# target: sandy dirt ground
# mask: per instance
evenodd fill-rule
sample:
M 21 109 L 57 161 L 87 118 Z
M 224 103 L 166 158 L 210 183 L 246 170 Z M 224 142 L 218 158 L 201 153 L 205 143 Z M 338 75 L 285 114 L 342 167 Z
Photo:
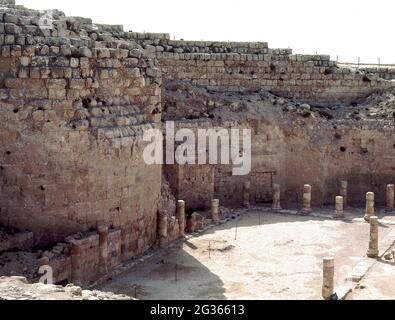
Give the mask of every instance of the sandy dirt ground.
M 321 217 L 308 217 L 267 213 L 256 210 L 252 210 L 242 216 L 239 222 L 235 220 L 213 228 L 198 236 L 172 245 L 151 258 L 95 289 L 128 295 L 142 299 L 159 299 L 172 300 L 191 299 L 195 300 L 204 299 L 321 299 L 322 281 L 322 258 L 331 254 L 335 257 L 336 283 L 335 289 L 342 287 L 346 278 L 358 262 L 365 258 L 369 237 L 369 225 L 361 219 L 364 209 L 355 209 L 349 211 L 348 216 L 356 219 L 344 221 Z M 379 229 L 380 240 L 395 226 L 381 225 Z M 388 221 L 395 218 L 390 216 L 384 218 Z

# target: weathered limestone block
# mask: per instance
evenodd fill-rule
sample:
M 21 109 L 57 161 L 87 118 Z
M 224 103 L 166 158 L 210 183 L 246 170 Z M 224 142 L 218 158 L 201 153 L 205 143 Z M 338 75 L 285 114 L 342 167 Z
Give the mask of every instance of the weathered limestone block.
M 117 266 L 120 264 L 122 256 L 122 233 L 120 229 L 109 229 L 108 238 L 108 249 L 107 268 L 109 269 Z
M 204 217 L 201 215 L 195 212 L 196 213 L 192 213 L 190 217 L 188 217 L 187 222 L 187 232 L 189 233 L 193 233 L 203 229 L 204 225 Z
M 18 58 L 22 56 L 22 47 L 20 45 L 16 45 L 11 47 L 11 57 L 16 58 Z
M 4 22 L 7 23 L 17 24 L 19 23 L 19 19 L 18 16 L 14 15 L 10 13 L 5 13 L 3 17 Z
M 92 58 L 92 52 L 89 48 L 85 47 L 80 47 L 79 50 L 79 55 L 82 57 L 88 58 Z

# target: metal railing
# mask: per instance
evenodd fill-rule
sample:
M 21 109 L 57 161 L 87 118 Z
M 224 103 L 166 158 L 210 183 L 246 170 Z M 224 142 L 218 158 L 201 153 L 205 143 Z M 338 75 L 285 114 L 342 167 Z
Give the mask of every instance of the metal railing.
M 395 64 L 382 64 L 380 58 L 378 58 L 378 63 L 362 63 L 360 57 L 358 57 L 358 62 L 339 62 L 337 57 L 336 61 L 339 66 L 354 68 L 395 68 Z

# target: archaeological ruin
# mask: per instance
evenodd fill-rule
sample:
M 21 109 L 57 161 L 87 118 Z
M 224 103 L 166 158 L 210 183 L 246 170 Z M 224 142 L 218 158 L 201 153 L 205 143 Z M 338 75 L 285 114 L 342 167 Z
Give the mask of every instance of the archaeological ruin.
M 350 68 L 330 59 L 327 55 L 299 55 L 288 49 L 271 48 L 266 42 L 219 42 L 172 40 L 169 34 L 124 31 L 123 26 L 96 24 L 90 18 L 70 17 L 57 10 L 45 11 L 32 10 L 16 4 L 14 0 L 0 0 L 0 7 L 0 157 L 0 276 L 23 276 L 32 284 L 40 280 L 40 266 L 51 266 L 54 284 L 88 286 L 106 277 L 120 265 L 150 252 L 158 251 L 210 225 L 217 225 L 231 217 L 232 210 L 248 211 L 261 207 L 283 217 L 288 209 L 305 219 L 315 213 L 316 208 L 329 208 L 337 224 L 348 217 L 348 208 L 358 208 L 368 232 L 361 245 L 371 258 L 379 256 L 377 212 L 384 208 L 389 214 L 394 210 L 395 154 L 395 68 Z M 251 129 L 251 172 L 246 175 L 232 175 L 233 164 L 146 164 L 142 153 L 149 143 L 144 138 L 145 130 L 158 129 L 166 136 L 166 122 L 173 122 L 176 129 Z M 334 257 L 324 257 L 324 286 L 318 288 L 328 300 L 333 293 Z

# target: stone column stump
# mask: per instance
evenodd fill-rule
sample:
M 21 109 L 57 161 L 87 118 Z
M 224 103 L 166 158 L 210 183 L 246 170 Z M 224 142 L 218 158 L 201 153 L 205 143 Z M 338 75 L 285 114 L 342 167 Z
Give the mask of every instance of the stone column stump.
M 378 228 L 379 224 L 377 216 L 370 216 L 370 234 L 369 247 L 367 252 L 367 256 L 370 258 L 378 258 L 379 254 L 378 243 Z
M 325 257 L 323 260 L 323 278 L 322 295 L 323 299 L 328 300 L 330 299 L 334 292 L 334 258 L 332 257 Z
M 344 214 L 344 198 L 341 196 L 337 196 L 335 202 L 335 218 L 337 219 L 341 219 L 345 217 Z
M 168 236 L 168 212 L 165 210 L 160 210 L 158 214 L 158 233 L 159 243 L 160 247 L 164 247 L 166 245 Z
M 375 194 L 372 192 L 367 192 L 366 197 L 366 207 L 364 220 L 369 221 L 370 217 L 374 215 L 375 211 L 374 204 L 375 198 Z
M 280 210 L 282 209 L 281 204 L 281 196 L 280 185 L 278 184 L 273 184 L 273 188 L 272 199 L 273 201 L 272 206 L 272 210 Z
M 306 184 L 305 186 L 304 184 L 303 197 L 303 208 L 301 211 L 302 214 L 307 215 L 311 213 L 312 212 L 311 205 L 311 196 L 312 188 L 310 185 Z
M 386 202 L 386 211 L 394 211 L 394 191 L 395 187 L 394 184 L 389 184 L 388 186 L 387 184 Z
M 220 220 L 219 205 L 220 203 L 218 199 L 214 199 L 212 200 L 211 209 L 211 218 L 213 222 L 214 223 L 218 223 Z
M 348 182 L 344 180 L 345 181 L 341 181 L 340 186 L 340 196 L 344 197 L 343 198 L 343 208 L 346 208 L 348 205 Z
M 185 231 L 186 225 L 185 218 L 186 220 L 185 213 L 185 201 L 181 200 L 180 199 L 177 203 L 177 217 L 179 225 L 179 232 L 181 237 L 185 237 Z
M 246 208 L 250 208 L 250 193 L 251 183 L 248 181 L 249 182 L 245 182 L 243 186 L 243 206 Z
M 107 264 L 108 260 L 108 238 L 109 230 L 108 226 L 100 226 L 98 227 L 99 241 L 99 248 L 100 252 L 99 265 L 99 272 L 102 274 L 107 274 L 108 272 Z

